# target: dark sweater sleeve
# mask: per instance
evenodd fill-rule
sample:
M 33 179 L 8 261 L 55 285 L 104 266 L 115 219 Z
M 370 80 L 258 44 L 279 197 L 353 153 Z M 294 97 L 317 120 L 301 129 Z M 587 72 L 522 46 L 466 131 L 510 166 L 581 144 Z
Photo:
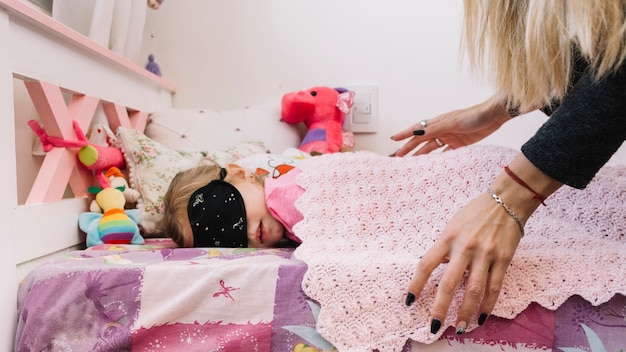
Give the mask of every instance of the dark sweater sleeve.
M 626 137 L 626 63 L 615 73 L 596 81 L 588 68 L 576 81 L 563 101 L 553 111 L 546 123 L 521 148 L 522 152 L 532 163 L 546 174 L 560 182 L 579 189 L 585 188 L 597 172 L 619 148 Z

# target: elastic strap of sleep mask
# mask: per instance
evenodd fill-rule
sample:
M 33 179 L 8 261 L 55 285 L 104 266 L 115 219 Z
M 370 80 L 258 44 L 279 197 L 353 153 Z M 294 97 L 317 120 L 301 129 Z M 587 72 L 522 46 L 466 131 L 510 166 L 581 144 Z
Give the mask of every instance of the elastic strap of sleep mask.
M 220 172 L 220 179 L 212 181 L 194 192 L 190 198 L 187 209 L 194 240 L 194 247 L 247 247 L 247 230 L 246 213 L 243 198 L 238 190 L 231 184 L 223 180 L 227 174 L 226 169 L 222 168 Z

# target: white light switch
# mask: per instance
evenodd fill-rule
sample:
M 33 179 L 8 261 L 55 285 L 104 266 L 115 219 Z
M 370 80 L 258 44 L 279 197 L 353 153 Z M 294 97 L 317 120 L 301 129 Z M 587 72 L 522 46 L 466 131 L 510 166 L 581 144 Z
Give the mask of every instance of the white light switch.
M 346 118 L 345 125 L 346 129 L 355 133 L 376 133 L 378 129 L 378 87 L 374 85 L 355 85 L 345 87 L 354 92 L 353 106 L 349 114 Z
M 354 104 L 355 111 L 358 113 L 365 114 L 370 114 L 371 112 L 371 104 L 368 102 L 362 102 L 364 103 L 359 102 Z
M 352 116 L 352 123 L 361 125 L 362 124 L 370 124 L 371 122 L 371 114 L 369 113 L 360 113 L 359 114 L 358 109 L 355 105 L 355 111 Z

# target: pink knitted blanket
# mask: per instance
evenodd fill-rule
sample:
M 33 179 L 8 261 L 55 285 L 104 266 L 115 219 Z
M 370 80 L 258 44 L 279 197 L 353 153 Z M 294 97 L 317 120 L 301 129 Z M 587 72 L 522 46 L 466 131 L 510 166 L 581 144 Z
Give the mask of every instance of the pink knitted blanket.
M 435 341 L 455 320 L 464 287 L 460 288 L 439 333 L 431 335 L 429 316 L 437 284 L 445 264 L 436 270 L 423 293 L 410 308 L 404 305 L 406 290 L 419 258 L 435 240 L 453 214 L 472 198 L 485 191 L 496 175 L 517 153 L 507 148 L 488 146 L 474 146 L 444 153 L 406 158 L 392 158 L 365 153 L 323 155 L 304 161 L 300 166 L 303 170 L 297 181 L 307 192 L 295 203 L 305 218 L 294 227 L 295 234 L 304 241 L 294 255 L 308 264 L 308 270 L 303 282 L 304 291 L 321 305 L 317 326 L 318 331 L 341 351 L 400 351 L 408 339 L 429 343 Z M 547 199 L 547 207 L 540 207 L 526 225 L 526 233 L 509 268 L 499 300 L 492 315 L 512 319 L 534 301 L 547 309 L 556 309 L 570 296 L 579 295 L 594 305 L 604 303 L 617 293 L 626 294 L 626 166 L 603 168 L 585 191 L 565 186 Z M 468 331 L 478 326 L 475 320 L 470 323 Z

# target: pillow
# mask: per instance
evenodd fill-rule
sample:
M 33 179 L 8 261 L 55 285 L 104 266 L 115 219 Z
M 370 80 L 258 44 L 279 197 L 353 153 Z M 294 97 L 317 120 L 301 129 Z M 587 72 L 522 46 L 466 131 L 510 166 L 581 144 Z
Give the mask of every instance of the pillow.
M 262 141 L 246 141 L 230 147 L 221 148 L 204 152 L 206 155 L 205 159 L 212 161 L 223 167 L 230 163 L 238 163 L 243 158 L 253 155 L 267 155 L 267 149 Z
M 203 160 L 212 160 L 222 166 L 226 164 L 247 156 L 254 154 L 264 153 L 266 149 L 262 142 L 258 141 L 243 142 L 231 147 L 207 151 L 193 150 L 180 151 L 170 148 L 150 138 L 138 131 L 129 128 L 119 127 L 117 133 L 129 172 L 129 182 L 131 187 L 139 191 L 141 196 L 137 204 L 141 216 L 140 225 L 144 236 L 158 235 L 156 227 L 162 216 L 163 208 L 163 197 L 173 177 L 180 171 L 193 167 Z
M 279 153 L 291 147 L 297 147 L 302 140 L 303 132 L 301 126 L 287 124 L 281 120 L 281 111 L 280 102 L 272 102 L 266 104 L 232 110 L 220 111 L 208 109 L 165 109 L 152 114 L 148 123 L 145 134 L 170 148 L 178 150 L 209 150 L 229 145 L 234 145 L 249 140 L 260 140 L 268 148 L 268 152 Z
M 299 162 L 312 156 L 308 153 L 295 148 L 290 148 L 279 154 L 256 154 L 245 157 L 236 161 L 236 163 L 252 172 L 259 174 L 265 174 L 269 177 L 277 178 L 286 172 L 297 166 Z

